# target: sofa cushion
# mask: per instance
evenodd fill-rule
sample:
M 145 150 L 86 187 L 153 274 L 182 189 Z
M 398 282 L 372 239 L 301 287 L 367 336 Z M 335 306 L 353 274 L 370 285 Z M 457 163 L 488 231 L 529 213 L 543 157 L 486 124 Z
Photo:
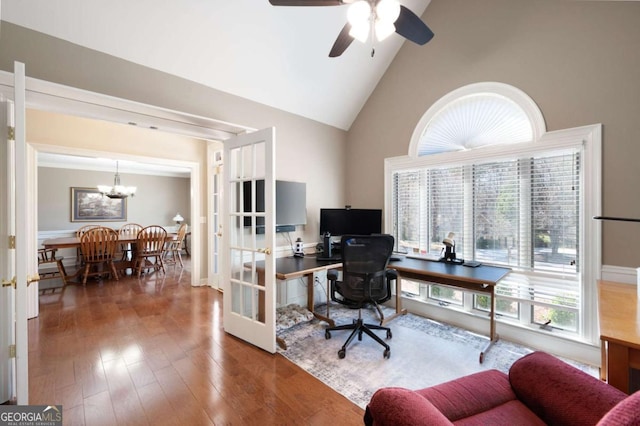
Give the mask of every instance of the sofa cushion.
M 481 426 L 492 425 L 545 426 L 546 424 L 541 420 L 530 410 L 518 400 L 513 400 L 491 409 L 469 417 L 463 418 L 453 423 L 457 426 Z
M 598 426 L 640 426 L 640 391 L 633 394 L 619 403 L 602 418 L 598 424 Z
M 509 379 L 512 387 L 519 400 L 523 403 L 544 421 L 550 424 L 575 425 L 577 426 L 594 425 L 611 409 L 627 395 L 617 389 L 582 371 L 548 354 L 541 352 L 534 352 L 521 358 L 513 364 L 509 371 Z
M 427 399 L 450 420 L 454 422 L 460 419 L 472 416 L 502 405 L 509 401 L 515 400 L 516 396 L 511 388 L 507 375 L 497 370 L 487 370 L 427 388 L 416 391 L 420 395 Z

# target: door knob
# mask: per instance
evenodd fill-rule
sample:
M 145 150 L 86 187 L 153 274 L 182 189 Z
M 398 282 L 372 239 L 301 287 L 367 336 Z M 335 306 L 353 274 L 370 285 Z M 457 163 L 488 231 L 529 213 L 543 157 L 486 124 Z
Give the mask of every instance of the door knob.
M 271 252 L 270 248 L 261 248 L 259 249 L 258 250 L 259 253 L 263 253 L 270 256 Z
M 2 279 L 2 288 L 12 286 L 15 290 L 17 279 L 15 275 L 11 281 L 8 281 L 4 279 Z
M 40 278 L 39 274 L 37 274 L 33 276 L 27 276 L 27 286 L 34 282 L 40 281 L 41 277 Z

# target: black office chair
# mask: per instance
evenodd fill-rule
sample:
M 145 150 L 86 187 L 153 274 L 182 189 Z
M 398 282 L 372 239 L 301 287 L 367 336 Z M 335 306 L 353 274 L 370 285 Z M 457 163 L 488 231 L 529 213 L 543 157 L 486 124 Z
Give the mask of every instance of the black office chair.
M 331 284 L 331 300 L 359 310 L 358 319 L 351 324 L 326 328 L 325 335 L 326 340 L 331 338 L 331 331 L 342 330 L 353 330 L 346 342 L 338 352 L 339 358 L 344 358 L 346 354 L 346 348 L 357 334 L 358 340 L 362 340 L 362 334 L 366 333 L 385 348 L 383 355 L 385 359 L 390 357 L 390 347 L 371 330 L 385 330 L 387 339 L 393 337 L 390 328 L 381 326 L 384 319 L 383 313 L 378 304 L 391 299 L 391 282 L 397 279 L 397 272 L 393 270 L 388 270 L 387 265 L 394 246 L 394 237 L 390 235 L 373 235 L 369 236 L 345 235 L 341 239 L 342 267 L 343 280 L 338 282 L 338 272 L 334 270 L 328 271 L 327 276 Z M 375 306 L 380 317 L 380 325 L 363 323 L 361 308 L 368 304 Z

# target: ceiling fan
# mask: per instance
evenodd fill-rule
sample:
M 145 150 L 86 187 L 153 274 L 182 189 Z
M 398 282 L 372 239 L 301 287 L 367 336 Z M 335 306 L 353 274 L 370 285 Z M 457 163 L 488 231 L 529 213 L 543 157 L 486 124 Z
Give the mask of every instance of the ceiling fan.
M 366 42 L 369 36 L 381 41 L 394 32 L 419 45 L 424 45 L 435 35 L 420 18 L 396 0 L 268 0 L 273 6 L 336 6 L 350 4 L 347 15 L 348 21 L 339 34 L 330 52 L 328 57 L 338 57 L 349 47 L 353 40 L 357 39 L 362 42 Z M 371 56 L 376 52 L 372 50 Z

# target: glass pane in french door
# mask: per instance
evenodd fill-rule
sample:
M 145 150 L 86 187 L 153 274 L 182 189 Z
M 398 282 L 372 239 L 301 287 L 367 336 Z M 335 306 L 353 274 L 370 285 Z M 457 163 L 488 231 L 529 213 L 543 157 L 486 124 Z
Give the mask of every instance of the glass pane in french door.
M 230 280 L 233 304 L 231 308 L 232 312 L 252 321 L 264 323 L 265 319 L 265 301 L 264 266 L 259 262 L 264 260 L 265 241 L 261 234 L 264 230 L 264 167 L 258 159 L 264 158 L 264 143 L 238 147 L 232 150 L 229 164 L 231 168 L 232 184 L 228 190 L 232 192 L 230 199 L 236 201 L 230 208 L 233 218 L 230 231 L 230 246 L 231 268 Z

